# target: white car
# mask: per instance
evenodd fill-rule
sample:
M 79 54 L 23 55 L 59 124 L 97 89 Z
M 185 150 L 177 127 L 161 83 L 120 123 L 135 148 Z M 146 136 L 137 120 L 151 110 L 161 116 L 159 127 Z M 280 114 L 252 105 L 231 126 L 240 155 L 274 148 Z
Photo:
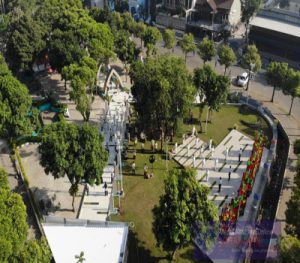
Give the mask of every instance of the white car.
M 242 74 L 237 76 L 236 80 L 236 84 L 239 86 L 243 87 L 246 86 L 249 80 L 249 76 L 247 75 L 250 75 L 246 72 L 242 73 Z

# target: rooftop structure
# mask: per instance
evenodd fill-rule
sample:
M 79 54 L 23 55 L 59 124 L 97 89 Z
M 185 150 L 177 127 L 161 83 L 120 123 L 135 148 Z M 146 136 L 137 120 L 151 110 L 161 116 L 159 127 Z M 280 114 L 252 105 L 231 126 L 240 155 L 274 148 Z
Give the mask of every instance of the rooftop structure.
M 254 42 L 261 51 L 269 52 L 287 59 L 298 60 L 300 59 L 300 14 L 293 13 L 285 10 L 275 9 L 265 9 L 260 11 L 256 17 L 250 22 L 250 32 L 249 36 L 250 42 Z
M 84 253 L 85 262 L 92 263 L 121 263 L 126 262 L 126 248 L 128 232 L 128 227 L 125 223 L 108 222 L 104 222 L 76 219 L 68 219 L 52 217 L 45 217 L 45 221 L 42 225 L 56 263 L 75 262 L 78 255 L 82 252 Z

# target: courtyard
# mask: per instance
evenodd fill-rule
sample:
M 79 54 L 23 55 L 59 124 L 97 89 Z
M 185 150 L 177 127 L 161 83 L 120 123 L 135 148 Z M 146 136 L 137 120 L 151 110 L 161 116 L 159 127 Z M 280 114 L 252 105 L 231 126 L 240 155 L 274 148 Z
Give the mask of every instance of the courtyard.
M 178 153 L 180 156 L 180 146 L 182 143 L 182 134 L 192 134 L 193 125 L 199 125 L 199 121 L 196 117 L 191 124 L 182 120 L 172 142 L 168 146 L 165 142 L 163 149 L 164 153 L 158 152 L 154 154 L 155 160 L 153 167 L 154 178 L 144 179 L 143 173 L 143 169 L 145 162 L 148 166 L 151 173 L 153 168 L 149 162 L 149 157 L 152 153 L 151 146 L 151 142 L 147 140 L 144 145 L 145 149 L 142 154 L 140 142 L 135 148 L 133 141 L 130 141 L 128 147 L 128 157 L 125 163 L 124 176 L 124 182 L 125 196 L 121 201 L 120 215 L 111 217 L 113 220 L 120 221 L 129 222 L 132 227 L 130 235 L 129 250 L 129 261 L 139 258 L 139 262 L 168 262 L 167 254 L 159 248 L 155 246 L 156 242 L 152 229 L 153 218 L 152 211 L 153 207 L 158 203 L 159 197 L 163 192 L 164 180 L 166 177 L 167 170 L 176 169 L 181 169 L 183 166 L 173 159 L 167 160 L 164 152 L 175 148 L 175 142 L 178 142 Z M 244 107 L 232 106 L 223 106 L 219 112 L 214 113 L 212 123 L 208 123 L 206 134 L 202 133 L 198 133 L 199 140 L 208 145 L 210 137 L 220 148 L 216 147 L 214 156 L 220 159 L 218 170 L 222 167 L 221 171 L 214 171 L 214 161 L 210 160 L 206 161 L 207 166 L 211 165 L 210 177 L 207 183 L 204 177 L 206 169 L 202 169 L 199 158 L 196 160 L 199 167 L 197 179 L 210 187 L 216 180 L 208 199 L 214 199 L 217 204 L 221 203 L 227 194 L 228 202 L 240 182 L 240 173 L 245 167 L 245 163 L 252 150 L 252 146 L 255 130 L 263 130 L 265 134 L 270 135 L 271 133 L 265 120 L 261 119 L 255 112 Z M 187 248 L 178 251 L 176 262 L 194 262 L 197 255 L 194 245 L 190 244 Z M 242 157 L 242 162 L 236 171 L 232 172 L 230 183 L 227 182 L 228 174 L 228 165 L 231 164 L 233 170 L 237 167 L 238 159 L 238 153 L 241 146 L 245 148 Z M 131 166 L 133 161 L 134 148 L 137 152 L 136 162 L 136 175 L 132 174 Z M 223 166 L 222 161 L 226 147 L 230 148 L 227 165 Z M 218 180 L 220 173 L 223 178 L 223 189 L 220 194 L 215 195 L 218 191 Z M 199 116 L 197 107 L 193 108 L 194 116 Z M 205 114 L 203 114 L 201 119 L 202 125 L 205 125 Z M 193 158 L 188 158 L 188 165 L 192 166 Z M 186 157 L 180 157 L 183 162 L 187 161 Z M 237 131 L 232 130 L 234 126 L 237 127 Z M 189 137 L 186 141 L 187 142 L 193 138 Z

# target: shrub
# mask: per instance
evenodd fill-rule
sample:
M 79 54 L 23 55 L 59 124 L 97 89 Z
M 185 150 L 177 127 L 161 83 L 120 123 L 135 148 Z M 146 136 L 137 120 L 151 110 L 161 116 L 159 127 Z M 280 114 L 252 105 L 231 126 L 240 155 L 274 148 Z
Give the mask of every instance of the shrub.
M 300 139 L 297 139 L 294 143 L 294 153 L 296 154 L 300 154 Z
M 27 176 L 24 168 L 22 162 L 19 152 L 19 151 L 17 148 L 15 151 L 16 158 L 18 161 L 21 171 L 21 172 L 23 176 L 25 185 L 28 187 L 29 185 L 29 180 Z

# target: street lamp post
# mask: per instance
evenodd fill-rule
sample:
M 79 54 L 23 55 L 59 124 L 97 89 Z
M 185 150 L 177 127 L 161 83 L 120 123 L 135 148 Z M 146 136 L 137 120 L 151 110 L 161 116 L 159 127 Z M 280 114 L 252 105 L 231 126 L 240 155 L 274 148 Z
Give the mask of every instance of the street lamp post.
M 117 144 L 119 164 L 119 172 L 121 187 L 120 191 L 120 195 L 123 195 L 123 182 L 122 167 L 121 152 L 122 146 L 121 148 L 120 139 L 118 139 Z
M 247 95 L 246 104 L 248 104 L 249 96 L 249 86 L 251 78 L 251 74 L 256 65 L 255 63 L 250 63 L 250 67 L 248 73 L 248 79 L 249 77 L 247 84 L 247 90 L 246 88 L 247 92 Z
M 168 144 L 170 140 L 170 137 L 168 136 L 167 135 L 165 140 L 167 144 L 166 157 L 166 168 L 168 172 Z

